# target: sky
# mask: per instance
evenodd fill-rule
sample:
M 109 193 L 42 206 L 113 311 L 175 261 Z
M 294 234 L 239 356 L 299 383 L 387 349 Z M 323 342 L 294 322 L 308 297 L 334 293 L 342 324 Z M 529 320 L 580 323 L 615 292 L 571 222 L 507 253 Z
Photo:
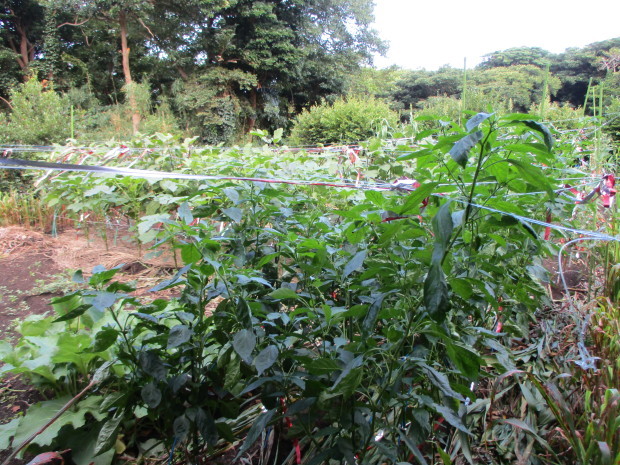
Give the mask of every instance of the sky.
M 482 55 L 509 48 L 522 46 L 539 47 L 554 53 L 559 53 L 570 47 L 582 47 L 591 43 L 620 36 L 620 0 L 405 0 L 375 0 L 375 28 L 382 39 L 389 41 L 390 47 L 386 57 L 375 57 L 375 66 L 383 68 L 395 65 L 407 69 L 420 69 L 435 70 L 446 64 L 462 69 L 466 57 L 468 69 L 482 61 Z

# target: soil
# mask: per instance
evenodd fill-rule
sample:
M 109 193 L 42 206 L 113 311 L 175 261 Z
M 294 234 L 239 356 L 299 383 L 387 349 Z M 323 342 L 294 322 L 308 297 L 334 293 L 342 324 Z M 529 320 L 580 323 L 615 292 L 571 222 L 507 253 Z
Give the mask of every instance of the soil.
M 72 230 L 63 232 L 56 237 L 19 227 L 12 226 L 0 228 L 0 336 L 4 340 L 14 344 L 19 336 L 15 329 L 18 322 L 29 315 L 51 313 L 50 299 L 74 289 L 76 285 L 71 279 L 72 274 L 80 268 L 87 279 L 93 267 L 100 264 L 107 268 L 122 265 L 118 276 L 120 281 L 132 281 L 137 290 L 135 294 L 150 299 L 169 296 L 170 291 L 148 294 L 148 290 L 176 269 L 174 258 L 171 253 L 165 253 L 158 257 L 147 259 L 148 250 L 141 250 L 137 245 L 121 240 L 106 244 L 99 238 L 87 237 L 80 231 Z M 44 399 L 43 395 L 18 376 L 8 376 L 0 379 L 0 424 L 7 423 L 19 415 L 23 415 L 29 406 Z M 0 451 L 0 463 L 9 455 L 9 451 Z M 11 465 L 24 464 L 25 460 L 12 460 Z

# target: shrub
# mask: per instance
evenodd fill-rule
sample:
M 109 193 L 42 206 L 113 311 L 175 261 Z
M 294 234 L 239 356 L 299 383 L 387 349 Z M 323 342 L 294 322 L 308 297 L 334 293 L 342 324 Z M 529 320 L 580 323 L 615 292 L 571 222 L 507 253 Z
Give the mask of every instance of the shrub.
M 12 110 L 5 124 L 0 124 L 0 141 L 8 143 L 35 144 L 47 144 L 61 142 L 70 136 L 69 102 L 65 97 L 57 94 L 51 86 L 43 84 L 35 78 L 32 78 L 11 92 L 11 102 Z
M 373 98 L 351 97 L 347 99 L 338 99 L 332 104 L 323 103 L 312 107 L 308 110 L 304 110 L 297 118 L 293 126 L 290 139 L 292 143 L 305 144 L 313 144 L 322 143 L 326 144 L 349 143 L 365 140 L 375 135 L 381 126 L 395 126 L 398 121 L 398 115 L 389 108 L 388 104 L 381 100 Z

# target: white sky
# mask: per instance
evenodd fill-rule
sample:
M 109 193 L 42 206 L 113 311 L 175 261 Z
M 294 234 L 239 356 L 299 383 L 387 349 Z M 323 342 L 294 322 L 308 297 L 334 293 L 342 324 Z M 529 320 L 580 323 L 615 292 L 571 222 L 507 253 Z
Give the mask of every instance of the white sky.
M 593 42 L 620 37 L 620 0 L 379 0 L 375 0 L 375 27 L 382 39 L 389 41 L 390 48 L 386 58 L 376 56 L 375 65 L 380 69 L 394 64 L 406 69 L 420 69 L 435 70 L 445 64 L 461 69 L 466 56 L 468 69 L 480 63 L 482 55 L 508 48 L 526 46 L 539 47 L 554 53 L 559 53 L 570 47 L 582 47 Z

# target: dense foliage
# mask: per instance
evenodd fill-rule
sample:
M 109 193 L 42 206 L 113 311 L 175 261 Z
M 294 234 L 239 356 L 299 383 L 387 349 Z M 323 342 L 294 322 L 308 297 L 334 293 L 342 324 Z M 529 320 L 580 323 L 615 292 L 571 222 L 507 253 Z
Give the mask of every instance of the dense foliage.
M 0 95 L 7 104 L 12 88 L 32 74 L 54 82 L 57 91 L 80 89 L 90 91 L 102 106 L 127 102 L 134 134 L 142 129 L 141 120 L 145 117 L 132 93 L 132 84 L 149 85 L 153 103 L 160 104 L 166 96 L 174 108 L 181 127 L 189 127 L 198 134 L 209 140 L 215 138 L 222 141 L 252 129 L 254 125 L 280 125 L 293 112 L 324 97 L 342 92 L 346 74 L 369 61 L 372 53 L 384 47 L 370 26 L 372 19 L 372 3 L 366 0 L 351 2 L 306 0 L 293 2 L 277 0 L 257 1 L 240 0 L 207 2 L 189 0 L 181 2 L 113 2 L 105 0 L 82 2 L 60 0 L 44 1 L 33 0 L 21 1 L 5 0 L 0 3 L 0 59 L 3 65 L 0 75 Z M 219 134 L 211 127 L 222 124 L 226 129 Z
M 312 107 L 297 116 L 291 131 L 290 140 L 292 144 L 312 145 L 323 144 L 352 144 L 369 139 L 381 132 L 381 127 L 395 128 L 398 122 L 398 115 L 390 109 L 386 102 L 372 98 L 351 97 L 347 99 L 339 99 L 331 104 L 326 102 Z
M 571 314 L 555 314 L 544 287 L 547 277 L 540 261 L 554 248 L 526 218 L 545 219 L 550 212 L 570 225 L 574 204 L 553 191 L 579 154 L 569 138 L 554 142 L 553 134 L 532 115 L 479 113 L 463 124 L 442 121 L 443 136 L 422 130 L 406 146 L 376 140 L 365 146 L 363 175 L 370 179 L 416 178 L 420 185 L 414 190 L 349 190 L 228 180 L 189 181 L 90 176 L 75 172 L 47 178 L 48 202 L 82 218 L 87 211 L 101 217 L 123 214 L 132 220 L 138 239 L 177 251 L 181 262 L 176 272 L 152 290 L 175 289 L 175 296 L 150 302 L 131 296 L 131 285 L 113 281 L 120 270 L 100 267 L 75 274 L 81 289 L 53 301 L 55 317 L 31 318 L 19 327 L 23 337 L 16 347 L 0 344 L 5 372 L 23 373 L 42 386 L 54 388 L 58 397 L 31 409 L 27 416 L 0 427 L 0 445 L 16 447 L 86 384 L 92 390 L 31 444 L 30 450 L 75 448 L 75 463 L 109 464 L 118 454 L 188 462 L 206 461 L 236 443 L 238 462 L 251 453 L 278 464 L 295 463 L 297 450 L 308 463 L 430 463 L 439 455 L 444 463 L 510 463 L 527 456 L 525 463 L 602 463 L 620 453 L 617 423 L 618 393 L 611 387 L 618 372 L 617 346 L 600 343 L 608 370 L 593 371 L 582 344 L 580 324 L 573 334 L 565 325 Z M 318 154 L 260 149 L 190 149 L 191 142 L 160 136 L 143 141 L 138 153 L 93 148 L 87 156 L 102 163 L 203 173 L 206 165 L 219 174 L 289 180 L 292 169 L 300 179 L 328 179 L 343 168 L 340 155 L 328 150 Z M 588 393 L 582 411 L 567 409 L 573 392 Z M 611 331 L 615 306 L 610 302 L 598 325 Z M 55 155 L 78 162 L 83 151 Z M 589 371 L 579 373 L 573 360 Z

